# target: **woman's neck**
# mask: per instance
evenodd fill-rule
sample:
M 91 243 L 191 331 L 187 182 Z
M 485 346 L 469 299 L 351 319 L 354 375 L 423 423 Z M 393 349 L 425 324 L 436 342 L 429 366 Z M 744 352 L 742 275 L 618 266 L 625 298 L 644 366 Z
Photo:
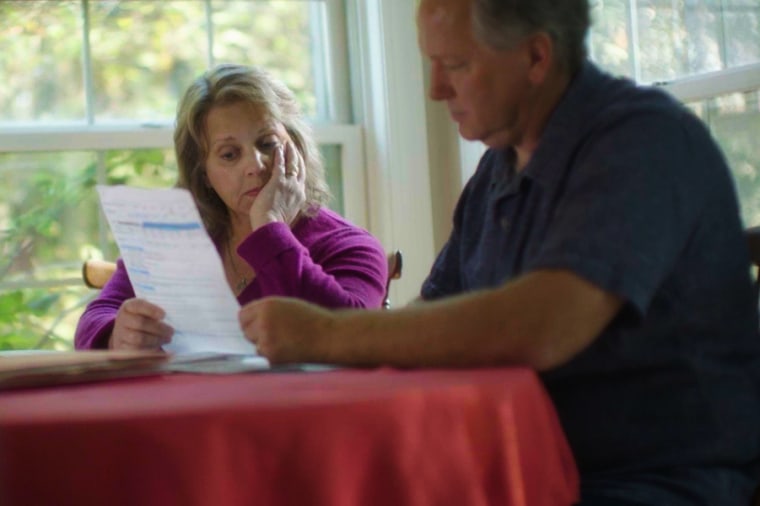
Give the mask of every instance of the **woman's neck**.
M 233 219 L 229 231 L 228 243 L 233 252 L 241 242 L 251 234 L 251 226 L 250 221 L 247 219 Z

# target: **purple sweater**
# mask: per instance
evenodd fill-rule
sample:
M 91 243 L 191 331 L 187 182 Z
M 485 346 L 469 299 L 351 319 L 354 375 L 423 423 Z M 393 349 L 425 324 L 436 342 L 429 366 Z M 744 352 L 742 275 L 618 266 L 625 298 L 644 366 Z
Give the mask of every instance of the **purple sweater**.
M 272 223 L 259 228 L 245 239 L 237 249 L 239 255 L 248 262 L 257 275 L 237 297 L 241 305 L 266 296 L 285 296 L 296 297 L 329 308 L 380 308 L 384 296 L 387 274 L 386 254 L 379 241 L 366 231 L 351 224 L 337 214 L 322 208 L 315 217 L 300 219 L 292 229 L 283 223 Z M 88 304 L 79 321 L 75 336 L 76 349 L 105 348 L 112 330 L 117 312 L 124 301 L 136 296 L 123 263 L 119 258 L 116 272 L 94 300 Z

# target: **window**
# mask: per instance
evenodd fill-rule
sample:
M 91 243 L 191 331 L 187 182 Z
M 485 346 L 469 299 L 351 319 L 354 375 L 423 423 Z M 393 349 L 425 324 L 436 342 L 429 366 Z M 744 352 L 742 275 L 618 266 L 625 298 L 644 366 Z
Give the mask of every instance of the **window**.
M 261 65 L 286 82 L 296 94 L 312 122 L 326 162 L 329 183 L 336 197 L 331 206 L 362 226 L 366 221 L 363 201 L 347 189 L 364 186 L 360 130 L 350 122 L 343 4 L 342 0 L 172 0 L 159 2 L 131 0 L 7 0 L 0 2 L 0 75 L 5 76 L 0 94 L 0 349 L 27 348 L 69 348 L 81 307 L 94 295 L 82 286 L 79 270 L 84 259 L 95 257 L 113 258 L 118 255 L 94 193 L 94 184 L 131 184 L 150 187 L 171 186 L 177 176 L 171 137 L 175 107 L 186 86 L 210 64 L 227 61 Z
M 760 3 L 756 0 L 596 0 L 593 4 L 593 23 L 589 43 L 592 58 L 609 71 L 634 78 L 639 83 L 661 85 L 681 100 L 706 122 L 721 146 L 732 170 L 739 195 L 745 226 L 760 225 L 760 95 Z

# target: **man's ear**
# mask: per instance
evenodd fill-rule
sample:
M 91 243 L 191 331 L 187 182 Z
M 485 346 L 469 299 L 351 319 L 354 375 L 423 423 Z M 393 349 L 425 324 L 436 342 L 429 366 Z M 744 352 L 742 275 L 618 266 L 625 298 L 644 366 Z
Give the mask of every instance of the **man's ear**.
M 546 80 L 547 76 L 555 63 L 554 41 L 548 33 L 544 32 L 538 32 L 529 36 L 527 41 L 529 54 L 530 64 L 528 74 L 528 79 L 535 85 L 541 84 Z

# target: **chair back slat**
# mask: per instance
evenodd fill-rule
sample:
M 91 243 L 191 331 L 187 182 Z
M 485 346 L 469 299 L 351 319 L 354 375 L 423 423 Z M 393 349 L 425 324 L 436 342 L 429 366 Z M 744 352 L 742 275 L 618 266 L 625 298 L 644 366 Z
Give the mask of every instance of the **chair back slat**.
M 102 289 L 112 276 L 116 269 L 116 263 L 107 261 L 90 259 L 84 262 L 82 269 L 82 277 L 85 284 L 87 287 L 95 289 Z
M 749 253 L 750 259 L 754 267 L 755 273 L 754 279 L 755 295 L 757 299 L 760 294 L 760 226 L 756 226 L 745 229 L 745 237 Z
M 403 264 L 403 257 L 400 250 L 395 250 L 387 254 L 388 266 L 388 276 L 386 282 L 385 296 L 383 302 L 383 309 L 390 309 L 390 302 L 389 293 L 391 281 L 397 279 L 401 279 Z

